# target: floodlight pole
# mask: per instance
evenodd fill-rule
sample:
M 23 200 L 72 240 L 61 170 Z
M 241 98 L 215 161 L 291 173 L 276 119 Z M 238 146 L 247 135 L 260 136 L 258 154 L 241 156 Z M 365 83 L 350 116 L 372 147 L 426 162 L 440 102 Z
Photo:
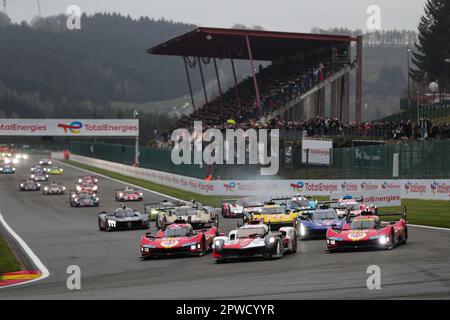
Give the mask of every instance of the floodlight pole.
M 357 59 L 356 82 L 356 94 L 355 105 L 356 103 L 355 110 L 355 120 L 359 123 L 361 122 L 362 114 L 362 82 L 363 54 L 363 37 L 358 35 L 357 40 Z
M 253 79 L 256 94 L 257 104 L 260 113 L 262 116 L 262 110 L 260 96 L 259 89 L 255 73 L 255 69 L 254 66 L 252 53 L 250 41 L 248 34 L 245 35 L 247 47 L 249 59 L 250 61 Z
M 193 95 L 192 87 L 190 78 L 188 65 L 187 62 L 187 57 L 183 57 L 185 68 L 188 84 L 190 96 L 191 97 L 191 101 L 193 109 L 194 111 L 196 108 L 195 103 Z

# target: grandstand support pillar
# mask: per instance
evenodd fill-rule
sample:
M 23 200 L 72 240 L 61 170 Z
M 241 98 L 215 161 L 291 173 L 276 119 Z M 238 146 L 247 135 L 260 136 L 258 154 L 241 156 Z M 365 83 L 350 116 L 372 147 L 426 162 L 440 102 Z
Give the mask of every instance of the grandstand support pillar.
M 223 95 L 220 80 L 217 65 L 216 58 L 213 58 L 213 60 L 215 71 L 216 76 L 217 80 L 218 88 L 220 96 L 221 107 L 223 108 L 224 106 L 223 99 Z
M 337 80 L 336 80 L 331 83 L 331 95 L 330 100 L 331 98 L 330 107 L 330 114 L 331 118 L 337 118 Z
M 238 85 L 236 73 L 235 68 L 234 61 L 235 60 L 231 59 L 231 63 L 233 75 L 235 87 L 236 101 L 239 107 L 240 109 L 241 107 L 240 98 Z
M 189 70 L 187 62 L 187 57 L 183 57 L 183 59 L 185 67 L 186 74 L 188 83 L 189 91 L 191 99 L 192 106 L 194 110 L 196 109 L 195 102 L 194 100 L 192 88 L 191 81 L 189 73 Z
M 357 122 L 361 122 L 362 98 L 362 84 L 363 52 L 363 37 L 358 35 L 357 40 L 357 59 L 356 80 L 355 103 L 355 119 Z
M 350 95 L 350 73 L 346 73 L 343 77 L 344 86 L 343 104 L 342 108 L 343 112 L 342 116 L 343 120 L 341 120 L 345 123 L 349 123 L 349 115 Z
M 245 35 L 247 47 L 248 54 L 250 62 L 252 73 L 253 79 L 256 95 L 256 100 L 258 108 L 259 108 L 260 114 L 262 114 L 262 109 L 260 97 L 259 89 L 255 73 L 253 58 L 251 47 L 250 40 L 248 35 Z
M 200 57 L 197 57 L 199 66 L 200 74 L 203 88 L 205 99 L 205 103 L 209 105 L 208 98 L 206 90 L 205 82 L 202 67 L 202 63 Z

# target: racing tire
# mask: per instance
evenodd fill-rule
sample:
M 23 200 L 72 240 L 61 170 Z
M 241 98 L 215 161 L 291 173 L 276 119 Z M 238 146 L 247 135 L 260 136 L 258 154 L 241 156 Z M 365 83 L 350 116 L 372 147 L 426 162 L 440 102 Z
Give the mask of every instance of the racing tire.
M 293 248 L 291 252 L 294 253 L 298 252 L 297 251 L 298 244 L 297 242 L 298 240 L 296 232 L 293 234 L 295 235 L 293 241 Z
M 403 244 L 406 244 L 408 239 L 408 230 L 406 226 L 405 228 L 405 236 L 403 240 Z
M 275 259 L 279 259 L 283 258 L 284 252 L 284 250 L 283 245 L 281 240 L 277 240 L 276 249 L 276 251 L 272 254 L 272 258 Z
M 103 231 L 103 228 L 101 226 L 101 222 L 99 219 L 98 223 L 99 231 Z
M 392 228 L 391 235 L 390 234 L 391 240 L 391 242 L 389 247 L 387 248 L 390 250 L 394 248 L 395 248 L 396 244 L 395 237 L 395 233 L 394 228 Z
M 205 235 L 204 237 L 203 235 L 201 242 L 201 251 L 200 256 L 202 256 L 208 252 L 209 248 L 207 248 L 206 241 Z

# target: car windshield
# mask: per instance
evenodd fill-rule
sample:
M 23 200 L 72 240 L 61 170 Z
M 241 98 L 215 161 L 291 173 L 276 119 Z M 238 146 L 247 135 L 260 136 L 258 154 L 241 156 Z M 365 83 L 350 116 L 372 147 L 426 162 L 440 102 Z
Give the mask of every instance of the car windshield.
M 351 224 L 351 229 L 353 230 L 372 229 L 376 228 L 377 223 L 375 219 L 354 219 Z
M 52 188 L 56 188 L 60 186 L 56 183 L 54 183 L 50 184 L 51 189 Z
M 177 216 L 186 216 L 195 215 L 197 210 L 193 208 L 188 207 L 186 208 L 179 208 L 175 209 L 173 213 Z
M 341 207 L 345 208 L 347 210 L 360 210 L 360 206 L 359 203 L 344 203 L 340 205 L 342 206 Z
M 27 182 L 26 180 L 27 185 L 34 185 L 34 181 L 32 180 L 28 180 Z
M 297 201 L 292 201 L 290 204 L 292 208 L 301 208 L 310 207 L 309 201 L 307 200 L 295 200 Z
M 126 190 L 125 193 L 129 195 L 133 194 L 136 192 L 133 190 Z
M 117 209 L 114 214 L 116 217 L 121 218 L 134 217 L 135 215 L 134 211 L 132 209 L 128 208 L 124 209 Z
M 237 238 L 241 238 L 258 237 L 263 237 L 266 235 L 266 231 L 265 228 L 261 227 L 257 227 L 253 228 L 244 228 L 238 229 L 237 234 Z
M 167 228 L 164 233 L 165 237 L 180 237 L 187 236 L 192 233 L 192 229 L 186 226 L 182 226 L 184 227 L 177 227 Z
M 313 220 L 331 220 L 336 219 L 338 218 L 336 212 L 335 214 L 334 210 L 327 210 L 325 211 L 319 211 L 314 213 L 313 216 Z
M 89 199 L 92 197 L 88 194 L 80 194 L 80 199 L 87 200 L 85 199 Z
M 261 210 L 262 214 L 283 214 L 285 212 L 283 208 L 281 207 L 266 207 Z

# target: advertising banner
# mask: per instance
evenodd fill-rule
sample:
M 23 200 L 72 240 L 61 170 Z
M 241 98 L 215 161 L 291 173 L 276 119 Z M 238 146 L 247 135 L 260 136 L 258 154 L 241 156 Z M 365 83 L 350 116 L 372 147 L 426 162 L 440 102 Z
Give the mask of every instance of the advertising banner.
M 317 165 L 331 165 L 331 151 L 333 147 L 333 142 L 330 140 L 322 140 L 306 139 L 302 139 L 302 163 L 306 164 Z
M 450 200 L 450 179 L 415 179 L 405 180 L 401 179 L 381 180 L 252 180 L 237 180 L 209 181 L 143 168 L 139 168 L 117 163 L 75 155 L 71 155 L 72 160 L 126 175 L 165 185 L 183 190 L 205 195 L 224 196 L 232 198 L 238 196 L 260 196 L 269 197 L 291 196 L 299 194 L 304 195 L 335 197 L 341 195 L 352 195 L 356 197 L 365 197 L 369 203 L 377 204 L 379 206 L 395 206 L 399 204 L 398 194 L 403 199 Z
M 139 119 L 0 119 L 0 136 L 73 136 L 77 137 L 86 136 L 134 137 L 139 135 Z

